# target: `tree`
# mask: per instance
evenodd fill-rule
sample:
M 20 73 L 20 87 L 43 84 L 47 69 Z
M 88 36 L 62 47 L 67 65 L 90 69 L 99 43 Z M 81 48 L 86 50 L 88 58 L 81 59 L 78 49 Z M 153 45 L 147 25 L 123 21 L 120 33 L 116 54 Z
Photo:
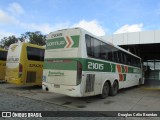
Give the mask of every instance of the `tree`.
M 17 38 L 13 35 L 8 37 L 3 37 L 5 38 L 1 39 L 0 43 L 0 47 L 4 48 L 8 48 L 11 44 L 16 43 L 19 41 L 22 42 L 28 42 L 34 44 L 41 45 L 45 45 L 46 39 L 46 35 L 42 35 L 40 31 L 35 31 L 37 32 L 27 32 L 23 34 L 21 34 L 21 37 Z
M 0 45 L 0 47 L 4 48 L 8 48 L 11 44 L 16 43 L 20 40 L 13 35 L 12 36 L 6 37 L 5 36 L 2 40 L 1 38 Z
M 37 32 L 26 32 L 25 34 L 21 34 L 21 38 L 19 39 L 23 40 L 26 39 L 24 40 L 28 39 L 29 41 L 29 43 L 40 45 L 45 45 L 46 40 L 46 36 L 41 34 L 41 32 L 39 31 L 35 31 Z

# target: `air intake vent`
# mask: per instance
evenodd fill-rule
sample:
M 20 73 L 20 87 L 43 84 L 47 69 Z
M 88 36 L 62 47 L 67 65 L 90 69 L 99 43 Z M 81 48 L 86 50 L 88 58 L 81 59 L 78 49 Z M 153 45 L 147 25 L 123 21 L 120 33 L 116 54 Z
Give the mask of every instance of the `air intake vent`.
M 86 88 L 85 90 L 86 94 L 88 92 L 93 92 L 94 90 L 95 76 L 95 74 L 87 74 L 86 81 Z
M 27 71 L 27 76 L 26 83 L 34 83 L 36 80 L 36 72 Z

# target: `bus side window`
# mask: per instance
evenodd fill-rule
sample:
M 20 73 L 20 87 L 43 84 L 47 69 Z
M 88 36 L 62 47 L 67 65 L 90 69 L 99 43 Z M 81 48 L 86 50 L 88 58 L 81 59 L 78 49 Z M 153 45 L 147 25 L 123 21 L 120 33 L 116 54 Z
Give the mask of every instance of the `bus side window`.
M 91 44 L 91 37 L 87 35 L 85 37 L 86 42 L 87 54 L 89 57 L 93 57 L 93 46 Z M 93 43 L 92 42 L 92 44 L 93 44 Z
M 124 52 L 122 52 L 123 64 L 127 64 L 126 55 Z
M 111 62 L 112 60 L 112 52 L 108 52 L 108 58 Z
M 121 55 L 120 59 L 120 63 L 125 64 L 126 64 L 125 57 L 125 53 L 122 51 L 120 51 L 120 57 Z
M 7 57 L 7 51 L 0 51 L 0 60 L 6 61 Z
M 100 58 L 100 52 L 101 48 L 100 50 L 101 44 L 101 42 L 99 40 L 92 38 L 94 41 L 94 57 L 96 58 Z
M 44 61 L 44 49 L 36 48 L 27 46 L 26 50 L 27 48 L 27 56 L 28 60 L 40 61 Z
M 112 49 L 113 55 L 113 60 L 114 62 L 118 62 L 118 49 L 114 48 Z
M 100 55 L 101 59 L 107 60 L 108 58 L 107 52 L 105 51 L 107 51 L 106 44 L 102 42 L 101 43 L 101 50 Z
M 111 46 L 107 44 L 102 42 L 101 45 L 101 58 L 107 60 L 112 61 L 113 59 L 112 46 Z
M 94 38 L 89 36 L 90 35 L 86 35 L 85 38 L 86 42 L 87 54 L 89 57 L 98 58 L 100 58 L 101 42 L 100 41 Z
M 128 54 L 127 56 L 127 64 L 130 65 L 131 65 L 131 58 Z
M 118 55 L 117 59 L 117 62 L 121 63 L 121 55 L 120 50 L 117 51 L 117 57 Z

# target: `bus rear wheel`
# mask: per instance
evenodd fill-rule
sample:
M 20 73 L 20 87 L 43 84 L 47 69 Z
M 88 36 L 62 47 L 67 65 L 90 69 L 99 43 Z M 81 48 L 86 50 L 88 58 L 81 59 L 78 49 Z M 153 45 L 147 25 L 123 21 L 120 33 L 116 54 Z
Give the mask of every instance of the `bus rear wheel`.
M 118 90 L 118 83 L 119 82 L 115 81 L 114 82 L 110 89 L 109 94 L 109 95 L 114 96 L 117 94 Z
M 105 82 L 103 86 L 102 93 L 101 95 L 100 95 L 102 99 L 106 98 L 109 94 L 109 83 L 107 82 Z

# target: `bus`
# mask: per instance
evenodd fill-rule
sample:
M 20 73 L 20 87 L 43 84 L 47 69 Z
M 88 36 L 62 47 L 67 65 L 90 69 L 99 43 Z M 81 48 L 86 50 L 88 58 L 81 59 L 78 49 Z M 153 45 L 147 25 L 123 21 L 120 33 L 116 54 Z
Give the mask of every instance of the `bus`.
M 43 89 L 52 92 L 67 95 L 73 97 L 81 97 L 99 95 L 103 98 L 105 98 L 109 95 L 113 96 L 116 95 L 119 89 L 125 88 L 137 85 L 144 83 L 142 77 L 142 59 L 133 54 L 98 37 L 81 28 L 68 28 L 70 29 L 65 29 L 52 32 L 47 36 L 46 48 L 45 52 L 44 63 L 42 86 Z
M 5 76 L 6 64 L 7 52 L 8 51 L 0 48 L 0 78 L 1 82 L 3 80 L 5 80 Z
M 43 64 L 44 62 L 44 47 L 28 43 L 14 43 L 9 46 L 7 58 L 6 65 L 6 73 L 5 80 L 9 83 L 11 83 L 19 85 L 42 85 Z

